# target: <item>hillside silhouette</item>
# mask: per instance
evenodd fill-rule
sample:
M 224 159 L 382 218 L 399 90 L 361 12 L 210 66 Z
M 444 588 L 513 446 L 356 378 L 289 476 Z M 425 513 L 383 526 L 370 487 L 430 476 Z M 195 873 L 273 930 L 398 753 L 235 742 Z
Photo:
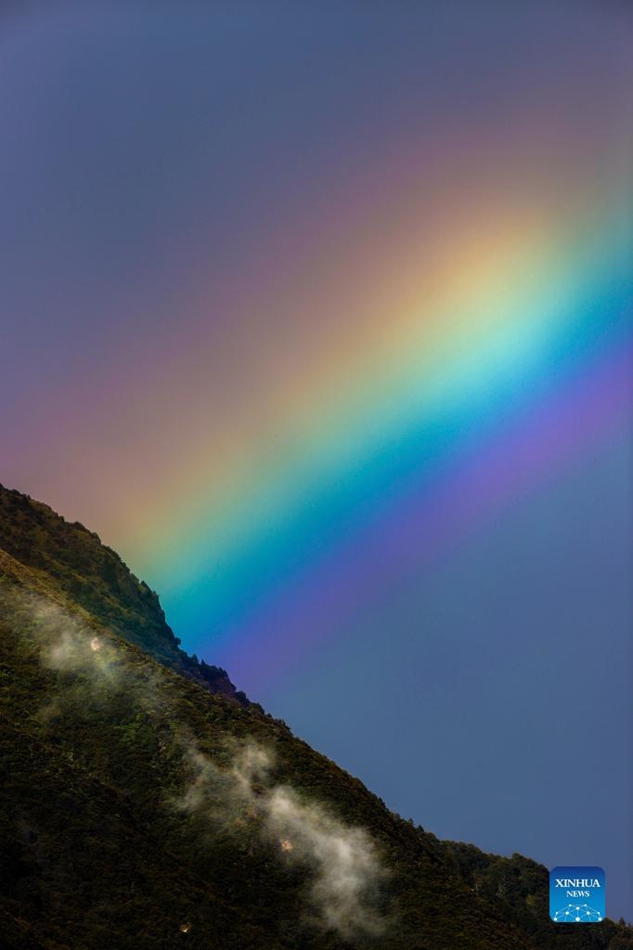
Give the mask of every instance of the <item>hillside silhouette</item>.
M 237 691 L 225 671 L 189 658 L 167 624 L 157 595 L 127 569 L 121 558 L 81 524 L 67 522 L 42 503 L 0 486 L 0 769 L 0 947 L 4 950 L 160 950 L 178 947 L 231 950 L 327 950 L 378 948 L 389 950 L 632 950 L 632 928 L 608 920 L 595 925 L 555 925 L 548 919 L 548 870 L 528 858 L 487 855 L 469 844 L 446 842 L 388 810 L 360 781 L 292 735 L 288 727 Z

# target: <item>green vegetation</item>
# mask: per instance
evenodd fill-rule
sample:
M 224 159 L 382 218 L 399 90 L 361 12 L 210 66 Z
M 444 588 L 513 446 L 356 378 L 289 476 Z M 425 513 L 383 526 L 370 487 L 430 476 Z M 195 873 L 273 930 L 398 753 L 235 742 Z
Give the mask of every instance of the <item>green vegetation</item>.
M 470 845 L 443 842 L 394 814 L 361 783 L 295 737 L 285 725 L 234 694 L 221 676 L 215 693 L 211 677 L 193 676 L 163 618 L 157 598 L 81 525 L 69 525 L 44 506 L 0 488 L 0 768 L 0 947 L 4 950 L 158 950 L 175 947 L 234 950 L 322 950 L 374 948 L 389 950 L 563 950 L 633 950 L 633 931 L 611 921 L 583 927 L 552 925 L 547 916 L 547 871 L 520 854 L 508 859 L 485 854 Z M 302 853 L 302 844 L 318 839 L 315 853 L 337 837 L 353 843 L 362 828 L 370 835 L 385 875 L 376 875 L 362 901 L 385 922 L 382 930 L 326 926 L 313 901 L 317 864 Z M 296 848 L 289 852 L 269 815 L 277 792 L 295 807 Z M 247 774 L 238 757 L 250 747 L 270 755 L 270 767 Z M 301 821 L 310 826 L 313 839 L 302 838 Z

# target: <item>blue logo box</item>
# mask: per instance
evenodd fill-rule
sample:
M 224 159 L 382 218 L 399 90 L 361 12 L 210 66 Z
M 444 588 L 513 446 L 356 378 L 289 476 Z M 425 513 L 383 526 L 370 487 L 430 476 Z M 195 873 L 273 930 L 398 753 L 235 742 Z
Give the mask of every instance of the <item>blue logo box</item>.
M 602 921 L 606 914 L 605 887 L 605 871 L 599 866 L 557 866 L 550 871 L 550 897 L 549 902 L 551 919 L 558 923 L 594 923 Z

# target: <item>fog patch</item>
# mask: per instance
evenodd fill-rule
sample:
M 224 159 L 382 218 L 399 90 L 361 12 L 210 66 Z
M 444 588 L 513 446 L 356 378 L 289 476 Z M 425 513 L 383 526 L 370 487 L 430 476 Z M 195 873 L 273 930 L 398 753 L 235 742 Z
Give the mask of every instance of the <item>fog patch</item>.
M 385 876 L 372 841 L 364 829 L 345 825 L 329 813 L 321 805 L 302 801 L 290 787 L 276 787 L 270 791 L 267 801 L 267 820 L 269 828 L 280 838 L 282 850 L 293 855 L 293 860 L 306 860 L 312 866 L 315 875 L 311 890 L 311 897 L 318 920 L 326 929 L 335 930 L 344 938 L 350 938 L 360 931 L 376 936 L 384 931 L 384 921 L 373 909 L 371 902 L 375 900 L 378 886 Z
M 325 930 L 335 931 L 345 940 L 360 934 L 379 936 L 385 930 L 385 920 L 373 907 L 380 885 L 387 877 L 369 834 L 362 828 L 348 826 L 331 814 L 324 805 L 304 800 L 292 787 L 274 782 L 270 774 L 274 763 L 271 753 L 250 741 L 235 750 L 229 768 L 220 768 L 192 742 L 185 746 L 185 754 L 194 775 L 183 795 L 176 804 L 181 809 L 203 815 L 213 825 L 231 829 L 241 814 L 252 821 L 260 837 L 278 850 L 281 859 L 309 867 L 311 875 L 309 894 L 310 908 L 306 909 L 305 922 Z
M 94 630 L 64 611 L 53 605 L 39 605 L 35 612 L 35 618 L 38 623 L 40 638 L 40 658 L 45 667 L 59 671 L 79 673 L 92 677 L 97 677 L 113 685 L 119 682 L 123 674 L 121 658 L 115 646 L 101 635 L 95 636 Z

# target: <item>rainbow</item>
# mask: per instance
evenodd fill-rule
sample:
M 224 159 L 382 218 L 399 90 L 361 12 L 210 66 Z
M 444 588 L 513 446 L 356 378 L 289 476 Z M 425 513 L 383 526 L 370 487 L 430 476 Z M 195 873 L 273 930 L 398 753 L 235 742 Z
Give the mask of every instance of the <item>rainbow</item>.
M 149 292 L 162 285 L 150 268 L 116 289 L 94 326 L 107 326 L 107 306 L 117 313 L 117 331 L 99 346 L 100 369 L 82 390 L 71 373 L 46 400 L 33 388 L 34 435 L 23 451 L 32 471 L 42 473 L 42 488 L 29 484 L 26 489 L 95 528 L 162 597 L 168 619 L 188 650 L 227 667 L 246 690 L 261 696 L 264 680 L 283 675 L 329 639 L 345 635 L 371 603 L 390 600 L 399 586 L 543 483 L 627 433 L 631 407 L 633 207 L 628 161 L 633 142 L 627 120 L 604 108 L 604 88 L 562 117 L 543 100 L 520 104 L 506 120 L 438 122 L 438 128 L 358 140 L 345 167 L 334 156 L 317 159 L 301 189 L 299 175 L 279 188 L 279 209 L 251 236 L 217 262 L 217 224 L 182 221 L 178 234 L 164 233 L 164 252 L 170 263 L 167 297 Z
M 627 274 L 621 211 L 594 226 L 584 224 L 553 240 L 536 221 L 516 220 L 513 230 L 494 225 L 494 238 L 479 233 L 452 244 L 447 261 L 436 261 L 422 276 L 417 298 L 394 319 L 383 302 L 354 345 L 308 359 L 289 391 L 287 374 L 268 385 L 264 415 L 255 410 L 253 424 L 218 464 L 208 494 L 199 486 L 179 513 L 165 549 L 157 536 L 143 543 L 159 553 L 155 559 L 145 556 L 144 572 L 162 592 L 172 623 L 204 656 L 219 658 L 249 682 L 276 674 L 304 655 L 309 643 L 335 635 L 372 600 L 388 596 L 389 589 L 501 507 L 569 464 L 625 423 L 631 408 L 631 289 Z

